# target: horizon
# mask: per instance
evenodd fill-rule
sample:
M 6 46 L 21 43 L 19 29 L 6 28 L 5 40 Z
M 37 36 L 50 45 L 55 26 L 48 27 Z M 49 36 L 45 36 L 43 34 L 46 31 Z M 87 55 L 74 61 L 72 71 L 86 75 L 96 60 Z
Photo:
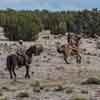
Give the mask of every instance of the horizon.
M 87 8 L 74 10 L 67 9 L 69 10 L 56 10 L 42 9 L 19 9 L 11 8 L 7 8 L 1 9 L 0 7 L 0 11 L 10 11 L 8 10 L 16 11 L 20 11 L 18 12 L 23 11 L 30 11 L 35 12 L 33 11 L 38 11 L 42 12 L 43 11 L 47 11 L 52 13 L 53 12 L 69 12 L 67 11 L 74 12 L 78 12 L 78 11 L 82 12 L 86 10 L 89 11 L 94 11 L 92 10 L 97 11 L 99 11 L 100 13 L 100 9 L 96 8 L 86 9 Z
M 41 10 L 56 11 L 78 11 L 83 10 L 85 9 L 90 10 L 94 8 L 96 8 L 100 9 L 100 1 L 98 0 L 92 0 L 92 2 L 89 0 L 83 0 L 85 1 L 81 0 L 62 0 L 64 1 L 58 0 L 3 0 L 0 4 L 0 9 L 3 10 L 7 10 L 5 9 L 10 8 L 16 10 Z
M 82 9 L 72 10 L 68 9 L 70 10 L 55 10 L 43 9 L 21 9 L 9 8 L 2 9 L 0 8 L 1 11 L 13 10 L 16 11 L 33 11 L 33 12 L 37 10 L 40 11 L 47 10 L 45 11 L 52 12 L 64 12 L 62 11 L 66 12 L 70 11 L 75 12 L 87 10 L 88 11 L 92 11 L 94 9 L 98 9 L 96 10 L 100 11 L 100 9 L 96 8 L 86 9 L 87 8 Z

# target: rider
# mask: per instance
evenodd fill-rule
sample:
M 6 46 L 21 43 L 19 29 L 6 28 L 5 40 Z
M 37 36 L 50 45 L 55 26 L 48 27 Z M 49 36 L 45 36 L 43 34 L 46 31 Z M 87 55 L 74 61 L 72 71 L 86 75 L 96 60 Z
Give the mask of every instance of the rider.
M 80 41 L 81 37 L 78 35 L 76 35 L 75 40 L 75 47 L 79 48 Z
M 68 44 L 70 44 L 71 40 L 71 34 L 69 33 L 68 32 L 67 39 Z
M 79 35 L 75 35 L 74 38 L 69 32 L 67 38 L 67 44 L 68 42 L 67 47 L 75 49 L 79 48 L 79 45 L 81 37 Z
M 68 32 L 67 39 L 67 47 L 72 47 L 73 43 L 71 42 L 73 42 L 72 37 L 73 36 L 69 33 Z
M 19 56 L 24 58 L 24 62 L 26 60 L 26 56 L 25 51 L 26 53 L 26 48 L 23 43 L 23 40 L 19 40 L 18 42 L 16 54 Z

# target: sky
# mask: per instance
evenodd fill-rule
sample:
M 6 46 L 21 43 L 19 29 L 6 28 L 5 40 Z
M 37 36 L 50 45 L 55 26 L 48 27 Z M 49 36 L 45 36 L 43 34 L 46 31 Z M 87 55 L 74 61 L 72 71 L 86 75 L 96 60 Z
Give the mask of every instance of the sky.
M 100 6 L 100 0 L 0 0 L 1 1 L 0 4 L 0 9 L 13 8 L 11 9 L 22 10 L 29 10 L 40 9 L 38 10 L 46 9 L 51 11 L 55 11 L 68 10 L 78 10 L 87 9 L 98 8 L 99 10 Z

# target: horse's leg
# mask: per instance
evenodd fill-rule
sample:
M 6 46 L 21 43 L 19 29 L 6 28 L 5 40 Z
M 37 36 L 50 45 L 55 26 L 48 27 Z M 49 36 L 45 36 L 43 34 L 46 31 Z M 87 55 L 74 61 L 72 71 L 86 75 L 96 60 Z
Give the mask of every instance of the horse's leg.
M 81 62 L 81 57 L 82 56 L 78 55 L 76 57 L 76 61 L 79 65 Z
M 10 79 L 14 79 L 13 78 L 11 67 L 9 68 L 8 69 L 10 75 Z
M 81 63 L 81 59 L 82 59 L 80 55 L 79 56 L 79 63 Z
M 12 66 L 12 72 L 15 78 L 16 81 L 16 77 L 15 68 L 17 66 Z
M 70 55 L 72 51 L 71 49 L 68 49 L 64 51 L 63 56 L 64 54 L 64 59 L 66 63 L 66 64 L 70 64 L 67 59 L 68 59 L 68 58 Z
M 67 60 L 68 56 L 64 54 L 63 53 L 64 57 L 64 60 L 66 64 L 70 64 Z
M 77 54 L 76 56 L 76 61 L 77 65 L 79 63 L 79 59 Z
M 29 65 L 24 66 L 26 67 L 26 71 L 25 78 L 30 78 L 29 71 Z

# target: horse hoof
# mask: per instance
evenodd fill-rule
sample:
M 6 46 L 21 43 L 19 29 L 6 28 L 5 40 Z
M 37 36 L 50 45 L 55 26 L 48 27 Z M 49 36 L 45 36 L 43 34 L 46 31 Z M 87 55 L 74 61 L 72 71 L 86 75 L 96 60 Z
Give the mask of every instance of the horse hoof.
M 25 79 L 30 79 L 30 75 L 25 75 Z
M 27 77 L 30 79 L 30 76 Z
M 67 62 L 66 64 L 71 64 Z
M 66 63 L 69 64 L 71 63 Z
M 13 77 L 10 77 L 10 79 L 13 79 Z

